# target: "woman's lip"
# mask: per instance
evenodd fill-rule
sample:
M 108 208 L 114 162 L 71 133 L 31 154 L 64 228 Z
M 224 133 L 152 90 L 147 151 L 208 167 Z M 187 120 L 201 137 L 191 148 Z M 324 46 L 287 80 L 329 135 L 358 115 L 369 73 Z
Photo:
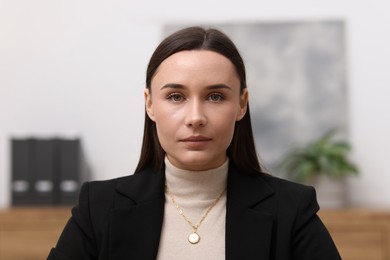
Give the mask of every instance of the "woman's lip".
M 206 149 L 206 148 L 212 139 L 202 136 L 193 136 L 191 137 L 190 137 L 180 140 L 183 145 L 188 149 L 193 150 L 201 150 Z
M 211 140 L 212 139 L 207 137 L 201 136 L 193 136 L 183 139 L 180 140 L 183 142 L 206 142 Z

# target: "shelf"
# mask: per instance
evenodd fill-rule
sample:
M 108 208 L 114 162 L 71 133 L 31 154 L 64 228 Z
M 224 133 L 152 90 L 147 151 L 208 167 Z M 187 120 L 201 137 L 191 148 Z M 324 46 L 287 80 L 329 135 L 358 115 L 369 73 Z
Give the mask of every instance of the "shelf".
M 343 260 L 390 260 L 390 210 L 364 209 L 344 209 L 342 210 L 333 210 L 321 211 L 319 214 L 321 218 L 331 234 L 339 250 Z
M 70 216 L 70 207 L 18 207 L 16 208 L 0 210 L 0 259 L 19 259 L 28 260 L 45 259 L 49 253 L 50 249 L 55 246 L 61 232 Z

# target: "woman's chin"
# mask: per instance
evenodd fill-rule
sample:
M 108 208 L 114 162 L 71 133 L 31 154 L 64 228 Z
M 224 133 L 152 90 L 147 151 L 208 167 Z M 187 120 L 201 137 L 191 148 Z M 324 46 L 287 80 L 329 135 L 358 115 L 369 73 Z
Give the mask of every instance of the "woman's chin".
M 217 158 L 203 152 L 191 152 L 191 154 L 184 156 L 176 157 L 174 158 L 170 156 L 168 156 L 169 161 L 175 166 L 178 168 L 188 170 L 197 171 L 201 171 L 208 170 L 216 168 L 220 166 L 226 161 L 226 157 Z

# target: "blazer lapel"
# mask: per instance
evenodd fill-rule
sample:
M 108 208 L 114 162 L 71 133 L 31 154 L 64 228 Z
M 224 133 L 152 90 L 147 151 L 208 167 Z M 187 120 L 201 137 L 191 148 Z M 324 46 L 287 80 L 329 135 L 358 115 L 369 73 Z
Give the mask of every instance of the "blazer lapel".
M 226 216 L 226 260 L 239 259 L 259 259 L 263 260 L 270 259 L 270 251 L 272 236 L 273 222 L 274 218 L 271 213 L 272 209 L 268 207 L 267 199 L 273 195 L 273 189 L 259 176 L 251 176 L 238 173 L 233 165 L 229 168 Z
M 164 201 L 165 201 L 163 185 L 165 177 L 164 170 L 160 172 L 147 171 L 133 175 L 128 180 L 117 187 L 115 196 L 115 204 L 110 213 L 109 232 L 109 251 L 110 259 L 156 259 L 158 250 L 162 225 L 164 210 Z

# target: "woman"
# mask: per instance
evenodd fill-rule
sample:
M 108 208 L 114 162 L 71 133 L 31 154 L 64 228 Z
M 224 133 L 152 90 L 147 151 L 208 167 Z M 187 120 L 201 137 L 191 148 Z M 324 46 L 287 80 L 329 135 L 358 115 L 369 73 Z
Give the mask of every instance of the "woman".
M 218 30 L 190 27 L 179 31 L 167 37 L 157 48 L 152 56 L 147 69 L 145 100 L 146 107 L 144 136 L 140 160 L 134 175 L 105 181 L 85 183 L 80 192 L 79 205 L 72 210 L 72 215 L 63 232 L 56 247 L 52 249 L 48 259 L 225 259 L 341 259 L 328 232 L 316 214 L 319 209 L 313 188 L 282 180 L 263 173 L 257 158 L 251 126 L 244 64 L 236 48 L 229 38 Z

